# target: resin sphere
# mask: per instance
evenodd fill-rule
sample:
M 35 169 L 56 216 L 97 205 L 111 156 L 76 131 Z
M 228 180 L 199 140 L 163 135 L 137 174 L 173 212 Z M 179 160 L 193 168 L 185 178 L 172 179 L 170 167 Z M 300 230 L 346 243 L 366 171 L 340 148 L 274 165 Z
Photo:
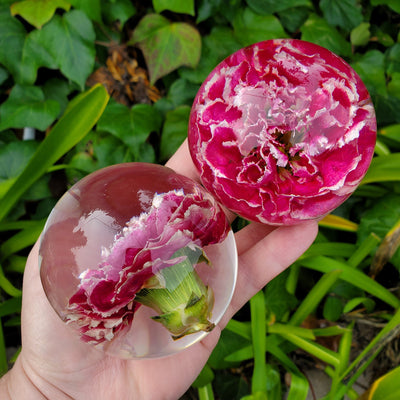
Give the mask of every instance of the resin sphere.
M 58 314 L 83 340 L 110 354 L 123 358 L 157 357 L 172 354 L 200 340 L 218 323 L 230 302 L 236 280 L 237 260 L 235 242 L 224 212 L 211 195 L 195 182 L 163 166 L 143 163 L 128 163 L 108 167 L 87 176 L 72 187 L 59 201 L 48 218 L 41 240 L 39 254 L 41 280 L 48 299 Z
M 325 48 L 303 41 L 291 39 L 279 39 L 258 43 L 240 50 L 227 58 L 214 69 L 202 85 L 194 101 L 191 112 L 189 128 L 189 146 L 192 158 L 199 172 L 204 185 L 223 205 L 247 219 L 275 225 L 290 224 L 320 217 L 328 213 L 345 201 L 356 188 L 366 173 L 373 155 L 376 136 L 376 125 L 374 109 L 366 87 L 352 68 L 343 60 Z

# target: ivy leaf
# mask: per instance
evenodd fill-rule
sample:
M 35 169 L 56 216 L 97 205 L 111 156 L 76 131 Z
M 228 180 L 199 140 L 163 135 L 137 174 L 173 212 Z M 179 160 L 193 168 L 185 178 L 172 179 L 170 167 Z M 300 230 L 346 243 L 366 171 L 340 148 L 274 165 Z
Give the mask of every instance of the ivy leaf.
M 28 22 L 35 27 L 39 29 L 46 23 L 51 20 L 57 8 L 60 8 L 66 11 L 70 10 L 70 3 L 65 0 L 24 0 L 11 5 L 10 9 L 12 16 L 19 15 Z
M 8 8 L 6 7 L 0 7 L 0 63 L 6 67 L 9 72 L 13 75 L 16 81 L 20 81 L 20 67 L 22 55 L 22 49 L 24 45 L 26 35 L 26 31 L 22 23 L 17 19 L 12 17 Z
M 236 16 L 233 21 L 234 32 L 235 36 L 240 43 L 245 46 L 261 41 L 270 39 L 288 37 L 278 19 L 272 15 L 259 15 L 253 12 L 250 8 L 246 8 L 244 11 L 242 10 L 236 14 Z
M 369 41 L 370 37 L 370 23 L 366 22 L 363 22 L 352 30 L 350 34 L 350 40 L 353 46 L 362 46 L 366 45 Z
M 375 6 L 378 5 L 386 5 L 396 12 L 399 13 L 400 13 L 400 3 L 397 1 L 399 0 L 371 0 L 371 5 Z
M 359 75 L 367 87 L 369 92 L 371 96 L 380 95 L 384 97 L 387 95 L 386 83 L 386 79 L 384 71 L 384 54 L 377 50 L 370 50 L 363 55 L 358 61 L 352 64 L 352 66 Z
M 199 32 L 193 27 L 187 23 L 179 22 L 172 23 L 163 16 L 156 14 L 149 14 L 142 19 L 135 30 L 130 44 L 137 44 L 142 51 L 149 70 L 150 79 L 150 83 L 153 84 L 160 78 L 181 66 L 188 66 L 194 68 L 199 62 L 201 51 L 201 38 Z
M 357 26 L 362 23 L 363 17 L 361 12 L 361 8 L 357 5 L 356 0 L 320 0 L 320 7 L 323 13 L 324 17 L 330 25 L 334 26 L 338 26 L 345 29 L 345 30 L 349 31 Z
M 194 4 L 194 0 L 153 0 L 153 6 L 156 12 L 160 13 L 165 10 L 167 10 L 178 13 L 187 14 L 194 16 L 195 14 Z
M 307 0 L 278 0 L 280 1 L 272 0 L 246 0 L 247 5 L 258 14 L 263 15 L 268 15 L 286 10 L 290 8 L 301 6 L 312 6 L 311 1 Z
M 95 33 L 91 22 L 85 14 L 85 13 L 79 10 L 74 10 L 67 13 L 62 17 L 56 15 L 43 29 L 32 32 L 31 36 L 31 40 L 39 46 L 47 51 L 63 74 L 77 84 L 83 89 L 87 78 L 93 70 L 95 54 L 94 42 L 95 38 Z
M 88 18 L 99 23 L 102 23 L 101 14 L 101 0 L 69 0 L 74 7 L 84 12 Z
M 20 174 L 33 155 L 38 146 L 38 143 L 34 141 L 14 141 L 0 147 L 0 182 L 13 178 L 14 178 Z
M 42 131 L 46 130 L 55 119 L 59 113 L 60 109 L 58 102 L 51 100 L 46 100 L 43 92 L 40 87 L 28 86 L 23 86 L 16 84 L 12 90 L 8 98 L 0 107 L 0 130 L 4 130 L 8 128 L 18 128 L 31 127 L 36 128 Z
M 203 44 L 199 63 L 196 69 L 182 68 L 179 71 L 180 76 L 193 83 L 200 84 L 203 82 L 214 67 L 225 58 L 241 48 L 242 46 L 233 34 L 232 30 L 226 27 L 215 27 L 211 32 L 211 33 L 203 38 Z M 224 45 L 220 46 L 222 42 Z
M 190 106 L 184 105 L 170 111 L 166 115 L 166 119 L 163 128 L 161 137 L 160 148 L 160 155 L 162 160 L 167 160 L 171 156 L 172 156 L 187 136 L 188 126 L 190 111 Z
M 152 106 L 145 104 L 136 104 L 131 109 L 122 104 L 114 102 L 110 102 L 107 106 L 97 125 L 97 130 L 109 132 L 126 144 L 130 149 L 137 159 L 141 157 L 140 153 L 143 145 L 148 138 L 151 132 L 158 131 L 161 125 L 161 119 L 158 113 Z
M 135 15 L 136 11 L 135 7 L 133 5 L 130 0 L 120 0 L 117 2 L 106 3 L 102 5 L 103 18 L 109 23 L 118 20 L 120 24 L 120 30 L 124 26 L 125 22 L 130 18 Z
M 312 42 L 326 48 L 339 55 L 344 56 L 351 56 L 351 44 L 345 40 L 335 28 L 328 24 L 329 23 L 315 14 L 311 14 L 300 30 L 302 34 L 301 39 L 307 41 Z

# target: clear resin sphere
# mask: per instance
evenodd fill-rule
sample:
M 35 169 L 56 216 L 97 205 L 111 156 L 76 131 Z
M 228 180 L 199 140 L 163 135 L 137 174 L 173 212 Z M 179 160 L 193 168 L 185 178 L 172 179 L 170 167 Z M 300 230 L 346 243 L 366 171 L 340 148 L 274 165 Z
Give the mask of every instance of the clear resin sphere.
M 355 190 L 367 171 L 374 153 L 376 137 L 376 124 L 374 108 L 366 87 L 356 73 L 345 61 L 328 50 L 312 43 L 294 39 L 278 39 L 261 42 L 237 51 L 219 64 L 210 74 L 199 89 L 191 111 L 188 139 L 191 154 L 206 189 L 226 207 L 247 219 L 273 225 L 292 224 L 326 215 L 345 201 Z
M 62 320 L 71 327 L 82 340 L 112 355 L 124 358 L 149 358 L 170 355 L 198 341 L 214 328 L 223 315 L 231 299 L 236 280 L 237 256 L 234 238 L 223 211 L 210 194 L 195 182 L 163 166 L 143 163 L 125 163 L 106 168 L 89 175 L 73 186 L 59 201 L 48 218 L 42 237 L 39 252 L 40 274 L 44 290 L 51 304 Z

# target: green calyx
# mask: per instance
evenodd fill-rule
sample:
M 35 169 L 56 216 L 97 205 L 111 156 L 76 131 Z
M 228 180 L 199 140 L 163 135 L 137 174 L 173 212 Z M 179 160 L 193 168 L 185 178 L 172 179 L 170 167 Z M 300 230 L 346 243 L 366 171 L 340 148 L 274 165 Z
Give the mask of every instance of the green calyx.
M 204 284 L 195 270 L 195 266 L 202 262 L 210 263 L 203 251 L 199 248 L 191 249 L 187 247 L 176 252 L 172 258 L 184 256 L 184 260 L 172 266 L 164 268 L 158 273 L 149 279 L 141 290 L 136 294 L 135 301 L 153 309 L 159 314 L 152 319 L 164 325 L 170 332 L 174 340 L 178 339 L 184 336 L 201 331 L 209 332 L 214 328 L 214 324 L 209 321 L 212 311 L 214 300 L 212 289 L 204 285 Z

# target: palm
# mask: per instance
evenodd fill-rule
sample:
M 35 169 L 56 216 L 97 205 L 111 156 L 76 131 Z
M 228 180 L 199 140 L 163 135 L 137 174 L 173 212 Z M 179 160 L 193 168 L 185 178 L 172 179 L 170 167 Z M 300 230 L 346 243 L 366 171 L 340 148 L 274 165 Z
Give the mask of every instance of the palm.
M 50 398 L 99 399 L 176 399 L 189 387 L 204 365 L 218 340 L 220 331 L 239 308 L 269 281 L 302 254 L 315 238 L 317 224 L 313 221 L 299 226 L 274 228 L 253 223 L 236 234 L 236 239 L 239 256 L 239 271 L 237 285 L 230 307 L 220 324 L 203 340 L 190 348 L 175 355 L 159 359 L 137 360 L 123 360 L 111 357 L 80 341 L 77 335 L 61 321 L 46 299 L 40 280 L 38 264 L 38 245 L 34 247 L 28 261 L 24 277 L 22 327 L 23 348 L 17 363 L 37 388 Z M 193 165 L 189 160 L 186 147 L 182 146 L 168 164 L 171 168 L 194 179 L 199 179 Z

